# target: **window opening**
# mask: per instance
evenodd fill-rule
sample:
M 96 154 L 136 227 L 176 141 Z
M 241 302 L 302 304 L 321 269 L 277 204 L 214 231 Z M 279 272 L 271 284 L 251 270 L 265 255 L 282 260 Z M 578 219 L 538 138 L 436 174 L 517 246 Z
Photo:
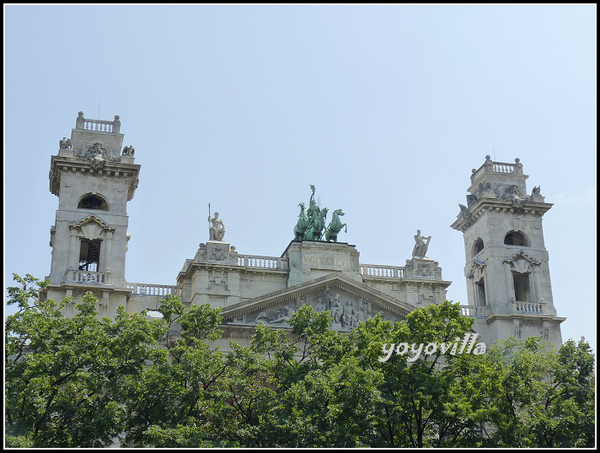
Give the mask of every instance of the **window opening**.
M 79 270 L 92 271 L 99 271 L 99 262 L 101 242 L 100 240 L 93 241 L 89 240 L 82 240 L 81 244 L 79 262 Z
M 529 274 L 525 273 L 521 273 L 513 272 L 513 277 L 515 297 L 515 301 L 529 301 L 530 296 Z
M 523 233 L 512 231 L 505 236 L 504 243 L 506 245 L 524 246 L 528 247 L 529 243 L 527 237 Z
M 480 281 L 476 282 L 475 288 L 476 290 L 476 306 L 481 307 L 485 307 L 486 305 L 485 288 L 484 280 L 483 277 Z
M 88 195 L 81 199 L 78 205 L 78 209 L 85 209 L 104 210 L 108 210 L 108 205 L 106 201 L 102 198 L 98 196 L 94 195 Z
M 476 238 L 478 239 L 474 242 L 473 249 L 473 256 L 477 255 L 479 253 L 483 250 L 484 246 L 484 243 L 482 239 L 480 238 Z

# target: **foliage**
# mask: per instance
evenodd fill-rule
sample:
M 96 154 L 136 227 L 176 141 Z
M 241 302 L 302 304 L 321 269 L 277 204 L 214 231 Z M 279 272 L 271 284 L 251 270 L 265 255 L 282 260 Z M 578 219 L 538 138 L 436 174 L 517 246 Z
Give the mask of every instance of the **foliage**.
M 9 304 L 16 304 L 20 311 L 6 319 L 5 337 L 6 409 L 6 447 L 103 447 L 118 439 L 126 446 L 171 448 L 212 447 L 464 447 L 593 447 L 595 443 L 595 393 L 594 356 L 587 343 L 568 341 L 556 349 L 533 337 L 524 341 L 510 338 L 494 345 L 483 355 L 453 353 L 431 345 L 459 343 L 471 331 L 473 319 L 461 316 L 459 305 L 448 301 L 409 313 L 404 321 L 393 324 L 377 315 L 344 335 L 330 329 L 331 315 L 302 305 L 284 330 L 258 325 L 248 347 L 231 342 L 229 352 L 219 350 L 221 315 L 207 304 L 186 308 L 179 298 L 168 295 L 159 307 L 163 319 L 149 319 L 143 314 L 127 314 L 121 306 L 114 320 L 98 317 L 96 298 L 89 292 L 76 307 L 69 298 L 59 303 L 38 298 L 39 289 L 47 285 L 31 276 L 15 276 L 18 286 L 8 288 Z M 420 355 L 391 353 L 387 361 L 382 359 L 391 344 L 423 344 L 429 353 Z
M 595 393 L 594 356 L 587 343 L 569 340 L 558 348 L 552 348 L 533 337 L 521 342 L 512 337 L 496 344 L 491 350 L 487 358 L 493 369 L 490 381 L 495 383 L 497 388 L 490 401 L 490 420 L 497 430 L 492 437 L 497 445 L 516 447 L 593 447 L 595 443 Z
M 37 296 L 38 289 L 46 284 L 28 275 L 24 278 L 14 276 L 21 286 L 9 289 L 9 304 L 17 303 L 20 311 L 7 319 L 5 333 L 6 426 L 7 434 L 14 437 L 23 436 L 35 447 L 98 447 L 110 445 L 115 437 L 123 431 L 125 411 L 117 396 L 124 381 L 145 374 L 147 361 L 161 361 L 165 352 L 155 347 L 164 330 L 160 325 L 150 323 L 141 314 L 129 315 L 120 306 L 115 320 L 97 317 L 97 301 L 91 293 L 87 293 L 76 307 L 78 313 L 71 318 L 61 315 L 61 308 L 72 302 L 68 299 L 59 304 L 51 300 L 40 300 Z

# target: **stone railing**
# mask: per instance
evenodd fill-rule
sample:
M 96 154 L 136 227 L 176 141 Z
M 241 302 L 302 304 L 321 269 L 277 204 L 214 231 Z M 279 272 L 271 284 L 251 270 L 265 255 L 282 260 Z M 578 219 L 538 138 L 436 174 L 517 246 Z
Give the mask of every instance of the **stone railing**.
M 98 284 L 110 284 L 110 272 L 102 272 L 79 270 L 68 270 L 67 273 L 67 282 L 72 283 L 91 284 L 89 283 Z
M 474 183 L 483 176 L 484 173 L 489 172 L 504 174 L 522 174 L 522 164 L 520 163 L 520 159 L 516 158 L 514 164 L 510 163 L 497 162 L 493 162 L 488 154 L 483 165 L 477 170 L 473 169 L 471 177 L 471 182 Z
M 485 318 L 487 315 L 487 307 L 482 307 L 467 305 L 461 305 L 461 313 L 463 316 L 479 318 Z
M 119 133 L 121 124 L 118 115 L 115 114 L 114 121 L 102 120 L 97 120 L 87 119 L 83 117 L 83 112 L 79 112 L 79 115 L 76 122 L 76 129 L 80 129 L 97 132 L 114 133 Z
M 513 311 L 518 313 L 539 314 L 545 314 L 545 304 L 542 303 L 524 302 L 517 301 L 512 303 Z
M 155 296 L 178 295 L 178 287 L 173 285 L 161 285 L 155 284 L 135 283 L 127 282 L 127 288 L 132 290 L 133 294 L 145 295 L 150 296 Z
M 394 278 L 403 278 L 405 269 L 399 266 L 374 265 L 366 264 L 359 265 L 360 270 L 360 274 L 364 277 Z
M 246 255 L 238 255 L 238 265 L 253 268 L 271 269 L 278 270 L 288 270 L 288 262 L 287 258 L 275 257 L 262 256 Z
M 493 171 L 497 173 L 505 173 L 509 174 L 511 173 L 515 173 L 516 165 L 516 164 L 493 162 Z

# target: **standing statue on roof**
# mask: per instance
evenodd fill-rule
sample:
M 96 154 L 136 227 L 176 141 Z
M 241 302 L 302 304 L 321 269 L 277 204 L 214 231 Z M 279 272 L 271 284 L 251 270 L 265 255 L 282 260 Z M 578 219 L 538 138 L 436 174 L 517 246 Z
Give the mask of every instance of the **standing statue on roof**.
M 415 245 L 413 249 L 412 256 L 414 257 L 421 258 L 425 257 L 431 237 L 431 236 L 427 237 L 421 236 L 421 231 L 417 229 L 417 234 L 414 236 L 415 240 Z

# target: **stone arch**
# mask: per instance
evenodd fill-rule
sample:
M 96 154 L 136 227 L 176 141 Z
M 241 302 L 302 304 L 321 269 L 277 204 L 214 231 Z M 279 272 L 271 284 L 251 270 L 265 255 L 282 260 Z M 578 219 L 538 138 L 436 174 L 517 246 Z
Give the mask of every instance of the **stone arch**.
M 520 231 L 515 230 L 511 230 L 505 235 L 504 242 L 505 245 L 511 245 L 527 247 L 531 247 L 531 242 L 527 235 Z
M 484 242 L 479 236 L 474 242 L 472 248 L 472 253 L 471 257 L 475 256 L 483 250 L 484 246 Z
M 81 197 L 76 208 L 81 209 L 87 209 L 100 210 L 109 211 L 109 206 L 108 201 L 102 195 L 95 193 L 87 193 Z

